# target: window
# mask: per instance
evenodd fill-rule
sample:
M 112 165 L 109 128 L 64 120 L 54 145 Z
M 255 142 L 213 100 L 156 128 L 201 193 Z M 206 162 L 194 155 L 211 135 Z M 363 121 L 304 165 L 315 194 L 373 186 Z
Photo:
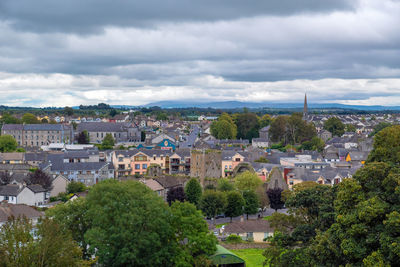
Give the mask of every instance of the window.
M 156 156 L 155 157 L 154 155 L 153 160 L 156 160 Z
M 253 232 L 247 232 L 247 236 L 246 234 L 247 240 L 253 239 Z
M 123 157 L 119 157 L 118 160 L 119 162 L 123 162 Z
M 140 168 L 140 164 L 135 164 L 135 170 L 139 170 Z
M 142 169 L 147 169 L 147 164 L 142 164 Z

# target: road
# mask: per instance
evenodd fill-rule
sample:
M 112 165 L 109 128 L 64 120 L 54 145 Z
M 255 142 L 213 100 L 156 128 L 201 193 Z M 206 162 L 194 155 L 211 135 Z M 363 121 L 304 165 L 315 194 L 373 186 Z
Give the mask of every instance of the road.
M 230 218 L 229 217 L 227 218 L 219 218 L 215 220 L 215 224 L 217 225 L 218 224 L 228 223 L 230 222 Z M 262 213 L 261 214 L 262 217 L 264 217 L 272 215 L 275 211 L 275 210 L 268 208 L 270 209 L 268 209 Z M 258 217 L 258 213 L 254 215 L 249 215 L 249 219 L 257 219 Z M 240 221 L 241 216 L 239 216 L 233 218 L 233 221 Z M 278 210 L 279 213 L 287 213 L 287 209 L 281 209 L 283 210 Z M 206 220 L 208 224 L 212 224 L 212 220 Z M 244 216 L 244 219 L 246 219 L 246 215 L 242 215 Z
M 179 144 L 179 148 L 189 148 L 193 147 L 194 142 L 195 144 L 196 138 L 197 138 L 200 131 L 200 129 L 198 125 L 194 125 L 193 127 L 192 125 L 192 130 L 190 134 L 188 136 L 186 141 Z

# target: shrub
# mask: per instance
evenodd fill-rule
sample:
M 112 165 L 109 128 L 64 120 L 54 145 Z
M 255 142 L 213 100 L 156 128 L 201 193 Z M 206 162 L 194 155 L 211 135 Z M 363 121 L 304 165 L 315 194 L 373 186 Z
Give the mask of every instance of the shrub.
M 237 235 L 232 234 L 228 236 L 226 240 L 227 243 L 240 243 L 242 242 L 242 238 L 241 237 Z

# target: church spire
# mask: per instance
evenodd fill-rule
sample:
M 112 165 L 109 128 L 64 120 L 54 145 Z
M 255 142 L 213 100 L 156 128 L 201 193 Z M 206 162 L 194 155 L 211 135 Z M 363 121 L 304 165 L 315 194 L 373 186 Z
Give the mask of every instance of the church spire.
M 307 119 L 308 115 L 308 109 L 307 100 L 307 96 L 305 92 L 304 104 L 303 113 L 303 118 L 306 119 Z

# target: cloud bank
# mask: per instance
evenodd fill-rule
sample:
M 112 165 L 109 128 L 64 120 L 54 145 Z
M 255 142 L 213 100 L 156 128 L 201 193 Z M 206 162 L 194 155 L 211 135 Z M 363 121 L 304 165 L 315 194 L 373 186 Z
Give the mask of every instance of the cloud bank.
M 300 102 L 306 91 L 311 102 L 334 102 L 348 104 L 371 104 L 400 105 L 400 15 L 400 1 L 395 0 L 323 1 L 257 1 L 165 1 L 153 0 L 140 3 L 136 1 L 50 1 L 22 1 L 2 0 L 0 4 L 0 98 L 2 105 L 43 106 L 63 106 L 106 102 L 112 104 L 140 105 L 161 100 L 188 100 L 223 101 L 221 100 Z

